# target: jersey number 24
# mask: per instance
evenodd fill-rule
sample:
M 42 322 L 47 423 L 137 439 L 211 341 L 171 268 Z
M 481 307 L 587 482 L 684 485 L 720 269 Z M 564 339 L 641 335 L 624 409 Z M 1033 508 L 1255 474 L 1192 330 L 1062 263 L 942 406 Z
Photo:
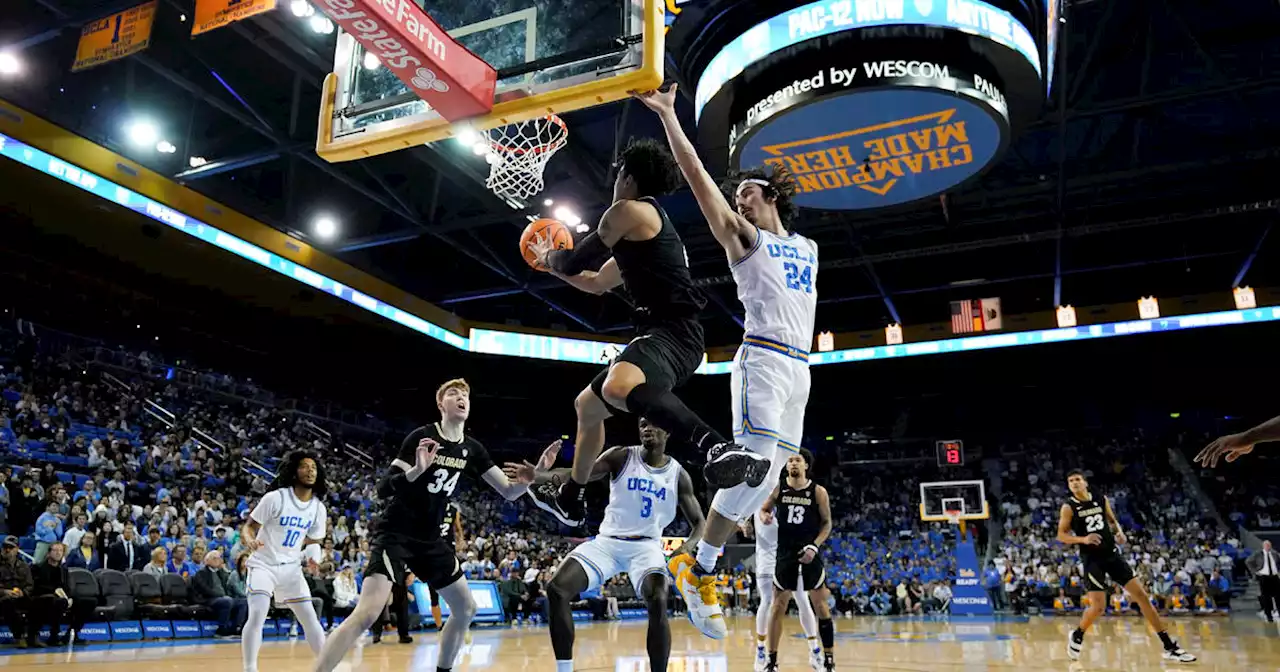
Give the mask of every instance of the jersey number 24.
M 798 264 L 791 262 L 784 262 L 784 269 L 786 272 L 786 281 L 789 289 L 811 293 L 813 292 L 812 266 L 804 265 L 802 269 Z

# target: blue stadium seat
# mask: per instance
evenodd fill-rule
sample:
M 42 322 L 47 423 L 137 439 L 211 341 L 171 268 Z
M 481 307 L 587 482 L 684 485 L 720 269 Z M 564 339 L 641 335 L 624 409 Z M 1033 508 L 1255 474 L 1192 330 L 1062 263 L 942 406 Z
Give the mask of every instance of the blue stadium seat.
M 65 460 L 65 464 L 76 466 L 88 466 L 87 457 L 81 456 L 67 456 Z
M 65 483 L 73 481 L 73 476 L 71 473 L 63 471 L 58 471 L 54 473 L 60 482 Z
M 24 536 L 19 539 L 19 547 L 21 551 L 30 554 L 34 552 L 37 540 L 33 537 L 29 536 Z
M 45 442 L 33 439 L 29 439 L 26 444 L 30 450 L 43 450 L 46 444 Z
M 84 474 L 75 474 L 74 481 L 77 488 L 78 489 L 82 488 L 83 484 L 88 481 L 90 477 Z

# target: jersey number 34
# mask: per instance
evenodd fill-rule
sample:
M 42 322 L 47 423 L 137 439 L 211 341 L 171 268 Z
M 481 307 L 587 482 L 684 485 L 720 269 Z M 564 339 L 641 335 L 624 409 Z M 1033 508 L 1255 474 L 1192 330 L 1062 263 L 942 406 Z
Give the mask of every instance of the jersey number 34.
M 454 471 L 451 478 L 449 471 L 445 469 L 437 469 L 432 476 L 434 480 L 427 485 L 427 490 L 432 493 L 439 493 L 443 491 L 446 495 L 451 495 L 456 487 L 461 471 Z
M 812 266 L 804 265 L 802 269 L 797 263 L 791 262 L 784 262 L 784 269 L 786 272 L 786 281 L 789 289 L 811 293 L 813 292 Z

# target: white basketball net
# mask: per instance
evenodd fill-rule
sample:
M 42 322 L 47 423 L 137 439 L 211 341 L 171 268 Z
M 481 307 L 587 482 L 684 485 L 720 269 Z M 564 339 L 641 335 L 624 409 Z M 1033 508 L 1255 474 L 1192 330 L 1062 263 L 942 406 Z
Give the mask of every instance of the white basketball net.
M 547 116 L 489 130 L 488 135 L 490 173 L 485 185 L 498 196 L 523 199 L 539 194 L 544 188 L 543 172 L 548 161 L 555 153 L 567 144 L 567 126 L 557 115 Z

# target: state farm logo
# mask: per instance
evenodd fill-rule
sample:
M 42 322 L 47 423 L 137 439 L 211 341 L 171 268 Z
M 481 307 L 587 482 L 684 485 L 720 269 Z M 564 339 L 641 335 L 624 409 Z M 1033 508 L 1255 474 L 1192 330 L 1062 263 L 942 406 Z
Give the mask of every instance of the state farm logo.
M 974 155 L 964 120 L 952 121 L 957 112 L 956 107 L 935 112 L 815 137 L 761 146 L 762 150 L 770 155 L 763 160 L 767 164 L 790 171 L 800 194 L 855 188 L 880 196 L 887 196 L 904 178 L 950 170 L 973 163 Z
M 447 83 L 442 80 L 438 79 L 434 71 L 426 68 L 418 68 L 412 80 L 412 84 L 415 88 L 422 89 L 431 89 L 441 93 L 449 92 L 449 87 Z

